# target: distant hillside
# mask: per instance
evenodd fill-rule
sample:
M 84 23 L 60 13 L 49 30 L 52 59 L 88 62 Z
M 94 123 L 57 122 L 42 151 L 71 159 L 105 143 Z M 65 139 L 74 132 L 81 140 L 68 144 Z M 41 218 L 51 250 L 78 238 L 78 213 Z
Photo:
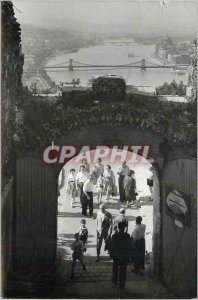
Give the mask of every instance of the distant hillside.
M 52 54 L 55 50 L 61 51 L 75 49 L 86 46 L 97 44 L 101 40 L 101 36 L 91 33 L 83 33 L 77 30 L 57 29 L 58 28 L 52 29 L 43 28 L 25 24 L 21 24 L 22 34 L 22 45 L 23 51 L 25 55 L 31 55 L 35 56 L 36 53 L 46 53 L 46 55 Z

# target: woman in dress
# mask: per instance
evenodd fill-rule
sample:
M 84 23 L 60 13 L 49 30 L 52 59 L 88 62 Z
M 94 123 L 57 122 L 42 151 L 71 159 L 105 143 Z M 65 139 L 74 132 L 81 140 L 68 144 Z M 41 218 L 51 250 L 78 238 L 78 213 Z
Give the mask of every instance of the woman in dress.
M 109 203 L 109 198 L 113 191 L 113 187 L 115 183 L 115 177 L 110 165 L 106 165 L 105 168 L 104 174 L 105 182 L 106 197 L 105 201 L 106 199 Z
M 126 161 L 125 161 L 121 163 L 123 164 L 119 167 L 119 168 L 117 172 L 117 173 L 119 176 L 118 180 L 119 190 L 120 198 L 120 202 L 124 202 L 126 199 L 125 200 L 125 195 L 123 183 L 125 176 L 129 175 L 128 174 L 129 168 L 126 164 Z
M 72 208 L 75 202 L 76 186 L 76 182 L 75 169 L 72 168 L 70 171 L 70 173 L 67 179 L 67 192 L 68 192 L 71 203 Z
M 127 202 L 127 206 L 129 206 L 129 202 L 130 204 L 132 201 L 132 205 L 136 200 L 136 194 L 137 196 L 136 187 L 136 181 L 134 175 L 135 172 L 133 170 L 129 170 L 128 173 L 127 177 L 126 175 L 123 181 L 123 186 L 125 194 L 125 198 Z
M 100 174 L 97 180 L 96 186 L 97 190 L 97 204 L 99 205 L 102 201 L 102 195 L 104 191 L 105 187 L 105 180 L 103 174 Z
M 94 164 L 92 174 L 94 177 L 94 184 L 97 184 L 97 181 L 101 174 L 102 176 L 104 172 L 104 167 L 102 163 L 102 161 L 100 158 L 98 159 L 96 164 Z
M 89 173 L 90 173 L 90 167 L 86 159 L 82 159 L 81 164 L 82 165 L 86 166 L 85 167 L 85 171 Z

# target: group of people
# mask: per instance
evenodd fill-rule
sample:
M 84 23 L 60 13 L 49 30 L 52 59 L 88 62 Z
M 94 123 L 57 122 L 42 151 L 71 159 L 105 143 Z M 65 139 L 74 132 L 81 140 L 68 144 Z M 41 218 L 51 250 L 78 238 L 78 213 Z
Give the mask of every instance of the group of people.
M 97 257 L 96 262 L 100 262 L 100 254 L 103 241 L 105 246 L 105 249 L 113 260 L 112 279 L 114 284 L 117 285 L 119 280 L 120 289 L 124 289 L 125 283 L 126 282 L 127 266 L 129 263 L 133 264 L 133 272 L 141 274 L 142 270 L 144 270 L 145 258 L 145 235 L 146 225 L 142 224 L 142 217 L 138 216 L 136 219 L 136 225 L 134 230 L 131 235 L 128 232 L 128 221 L 125 215 L 125 209 L 121 208 L 118 216 L 113 219 L 111 213 L 107 211 L 104 204 L 100 204 L 100 208 L 97 214 L 96 224 L 97 244 Z M 75 235 L 75 240 L 72 244 L 72 248 L 73 252 L 72 257 L 72 265 L 71 278 L 74 278 L 74 271 L 76 260 L 79 260 L 84 270 L 87 270 L 83 260 L 83 254 L 86 250 L 86 246 L 88 239 L 88 231 L 85 219 L 81 219 L 80 227 Z
M 105 199 L 108 203 L 111 196 L 117 196 L 117 190 L 115 176 L 112 170 L 110 165 L 103 165 L 100 157 L 95 165 L 92 172 L 90 172 L 90 167 L 86 160 L 83 160 L 81 163 L 80 168 L 77 174 L 75 174 L 75 169 L 72 168 L 69 175 L 67 179 L 67 191 L 71 200 L 71 205 L 73 208 L 75 201 L 75 197 L 79 195 L 83 215 L 87 215 L 87 208 L 89 208 L 89 216 L 93 218 L 93 190 L 94 186 L 96 187 L 97 199 L 97 204 L 102 203 L 102 198 L 104 194 L 106 195 Z M 136 201 L 137 192 L 136 185 L 135 172 L 128 167 L 124 161 L 121 166 L 118 170 L 117 173 L 119 177 L 118 181 L 119 187 L 120 202 L 127 202 L 127 206 Z
M 119 280 L 120 289 L 124 289 L 127 271 L 127 266 L 129 263 L 133 265 L 133 272 L 141 274 L 144 269 L 145 259 L 145 235 L 146 225 L 142 224 L 142 216 L 137 216 L 135 228 L 131 234 L 128 233 L 128 221 L 125 215 L 125 208 L 121 208 L 118 216 L 113 219 L 111 213 L 107 211 L 105 205 L 102 200 L 103 195 L 106 195 L 105 199 L 108 203 L 111 195 L 116 195 L 116 182 L 114 173 L 109 165 L 104 166 L 100 157 L 94 166 L 92 172 L 90 172 L 90 167 L 86 160 L 82 160 L 78 173 L 75 175 L 75 169 L 72 168 L 67 179 L 67 188 L 71 201 L 72 208 L 75 201 L 75 197 L 79 196 L 82 209 L 82 215 L 87 217 L 87 208 L 89 208 L 89 217 L 94 219 L 93 210 L 93 191 L 94 185 L 97 192 L 97 204 L 100 205 L 96 220 L 96 241 L 97 239 L 96 251 L 97 257 L 95 262 L 100 262 L 100 256 L 102 244 L 104 243 L 104 250 L 108 251 L 109 255 L 113 260 L 112 276 L 113 284 L 116 286 Z M 130 203 L 134 203 L 138 194 L 136 186 L 135 172 L 129 168 L 124 161 L 117 171 L 119 188 L 120 202 L 122 203 L 126 202 L 128 207 Z M 86 272 L 86 267 L 83 259 L 83 255 L 86 250 L 86 246 L 88 241 L 88 230 L 86 226 L 86 220 L 82 219 L 78 230 L 75 235 L 75 239 L 72 244 L 71 249 L 73 250 L 72 259 L 72 264 L 71 277 L 73 279 L 76 260 L 80 261 L 82 267 Z M 148 173 L 147 181 L 151 194 L 150 198 L 152 201 L 153 183 L 153 170 L 151 166 Z

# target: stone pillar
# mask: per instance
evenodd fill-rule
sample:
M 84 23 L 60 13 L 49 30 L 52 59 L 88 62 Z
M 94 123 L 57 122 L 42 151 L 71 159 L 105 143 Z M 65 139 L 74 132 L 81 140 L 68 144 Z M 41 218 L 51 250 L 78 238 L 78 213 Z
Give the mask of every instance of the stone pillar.
M 73 59 L 70 59 L 69 62 L 69 71 L 73 71 Z
M 153 199 L 153 251 L 152 249 L 153 255 L 153 271 L 155 276 L 160 277 L 161 273 L 161 254 L 162 256 L 161 247 L 161 212 L 161 183 L 161 173 L 160 168 L 158 164 L 154 163 L 153 166 L 154 172 Z
M 146 61 L 147 60 L 143 59 L 141 61 L 141 71 L 146 71 L 146 63 L 145 65 Z

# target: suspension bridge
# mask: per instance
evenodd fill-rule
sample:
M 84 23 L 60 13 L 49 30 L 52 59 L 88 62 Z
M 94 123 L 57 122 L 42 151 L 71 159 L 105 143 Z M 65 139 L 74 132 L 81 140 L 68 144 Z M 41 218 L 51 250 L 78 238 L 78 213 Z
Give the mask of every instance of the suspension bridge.
M 54 69 L 61 68 L 65 68 L 69 70 L 69 71 L 73 71 L 75 69 L 103 69 L 101 68 L 119 69 L 138 68 L 142 70 L 142 71 L 146 71 L 146 69 L 153 68 L 171 68 L 173 69 L 177 67 L 177 65 L 164 65 L 166 64 L 161 65 L 156 63 L 152 63 L 145 60 L 147 59 L 142 59 L 139 61 L 126 64 L 114 65 L 105 65 L 89 64 L 76 61 L 75 61 L 72 59 L 69 60 L 69 61 L 62 63 L 50 66 L 45 67 L 45 69 L 51 69 L 56 68 Z M 183 65 L 186 66 L 188 65 Z
M 37 71 L 42 70 L 51 71 L 49 70 L 57 71 L 60 69 L 66 69 L 70 71 L 79 70 L 107 70 L 126 69 L 130 69 L 134 68 L 139 69 L 142 71 L 146 71 L 148 69 L 177 69 L 177 67 L 188 67 L 188 65 L 184 65 L 166 64 L 159 64 L 147 61 L 145 60 L 147 59 L 142 59 L 139 61 L 134 62 L 126 64 L 112 65 L 107 65 L 105 64 L 101 65 L 84 63 L 76 61 L 72 60 L 74 59 L 69 59 L 68 61 L 53 65 L 49 66 L 45 66 L 44 69 L 37 69 L 39 70 Z

